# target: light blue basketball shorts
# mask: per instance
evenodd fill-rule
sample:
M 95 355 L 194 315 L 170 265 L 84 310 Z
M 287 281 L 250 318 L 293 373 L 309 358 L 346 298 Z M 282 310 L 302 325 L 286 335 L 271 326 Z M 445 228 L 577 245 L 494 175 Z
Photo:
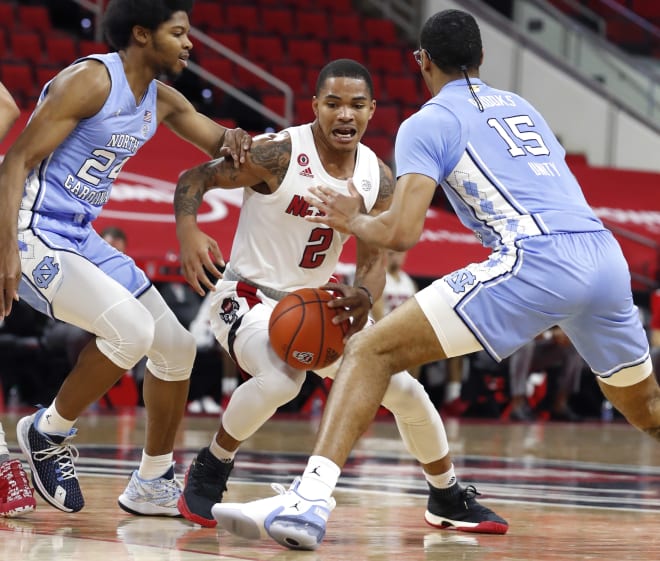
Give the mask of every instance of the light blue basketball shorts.
M 648 340 L 632 297 L 629 269 L 619 245 L 611 233 L 607 230 L 585 233 L 546 235 L 527 238 L 493 253 L 487 261 L 470 265 L 438 279 L 416 296 L 417 300 L 433 327 L 447 355 L 453 356 L 483 348 L 496 360 L 500 361 L 542 332 L 554 326 L 561 327 L 592 370 L 604 379 L 623 369 L 639 370 L 634 375 L 641 380 L 651 372 Z
M 39 220 L 42 228 L 26 228 L 19 231 L 19 252 L 23 274 L 19 289 L 19 297 L 39 311 L 54 318 L 52 303 L 59 293 L 74 294 L 73 298 L 67 296 L 68 302 L 58 301 L 58 307 L 67 311 L 89 306 L 91 300 L 101 294 L 107 295 L 116 291 L 117 301 L 124 296 L 123 288 L 135 297 L 139 297 L 151 286 L 151 282 L 131 258 L 110 246 L 90 225 L 67 224 L 43 218 Z M 75 286 L 75 290 L 61 291 L 62 283 Z

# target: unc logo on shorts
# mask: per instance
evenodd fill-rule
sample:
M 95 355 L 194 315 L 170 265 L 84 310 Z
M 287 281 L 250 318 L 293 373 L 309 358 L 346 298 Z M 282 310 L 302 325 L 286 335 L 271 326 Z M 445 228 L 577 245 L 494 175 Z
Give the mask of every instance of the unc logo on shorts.
M 450 286 L 455 293 L 462 293 L 466 291 L 466 287 L 473 285 L 477 279 L 469 269 L 464 268 L 444 277 L 445 282 Z
M 59 272 L 60 268 L 58 264 L 54 262 L 53 257 L 49 256 L 45 256 L 42 260 L 32 271 L 32 277 L 37 287 L 46 290 Z
M 225 323 L 230 324 L 236 321 L 237 317 L 237 311 L 239 308 L 239 303 L 233 298 L 225 298 L 222 302 L 220 316 Z

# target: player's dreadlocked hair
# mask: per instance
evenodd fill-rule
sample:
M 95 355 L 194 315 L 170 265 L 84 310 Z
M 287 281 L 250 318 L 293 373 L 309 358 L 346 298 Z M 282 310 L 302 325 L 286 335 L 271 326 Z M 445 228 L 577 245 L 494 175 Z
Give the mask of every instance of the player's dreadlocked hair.
M 429 18 L 424 25 L 420 34 L 420 47 L 426 51 L 434 63 L 445 73 L 450 73 L 467 69 L 476 69 L 480 66 L 482 54 L 482 43 L 480 31 L 477 22 L 471 14 L 458 10 L 451 9 L 438 12 Z
M 351 59 L 339 59 L 332 61 L 322 68 L 318 76 L 315 88 L 315 94 L 318 95 L 328 78 L 343 77 L 364 80 L 367 85 L 371 98 L 374 99 L 374 93 L 373 82 L 370 74 L 366 67 L 359 63 Z
M 117 50 L 126 48 L 129 44 L 133 27 L 138 25 L 154 31 L 164 22 L 170 19 L 173 13 L 179 11 L 184 11 L 190 15 L 194 0 L 111 0 L 106 9 L 103 20 L 103 27 L 105 38 L 112 49 Z

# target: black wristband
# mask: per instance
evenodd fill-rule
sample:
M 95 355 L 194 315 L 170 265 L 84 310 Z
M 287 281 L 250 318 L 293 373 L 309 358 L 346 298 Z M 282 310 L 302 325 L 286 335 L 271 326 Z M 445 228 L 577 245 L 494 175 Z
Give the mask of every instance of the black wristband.
M 367 287 L 363 285 L 356 287 L 365 291 L 368 297 L 370 308 L 372 308 L 374 303 L 373 297 L 371 293 Z

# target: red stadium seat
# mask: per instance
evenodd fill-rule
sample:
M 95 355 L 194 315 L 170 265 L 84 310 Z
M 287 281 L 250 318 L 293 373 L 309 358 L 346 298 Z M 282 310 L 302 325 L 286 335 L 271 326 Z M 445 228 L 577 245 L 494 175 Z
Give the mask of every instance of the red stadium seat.
M 57 64 L 68 65 L 78 58 L 78 47 L 75 40 L 72 37 L 64 35 L 54 35 L 52 34 L 45 37 L 45 46 L 49 63 Z
M 8 52 L 9 50 L 9 46 L 7 40 L 7 33 L 4 27 L 0 27 L 0 60 L 5 60 L 9 56 Z
M 353 4 L 352 0 L 315 0 L 314 5 L 327 11 L 336 13 L 341 14 L 348 14 L 354 12 Z
M 373 134 L 371 130 L 368 130 L 362 142 L 372 149 L 376 154 L 380 158 L 388 165 L 392 165 L 394 153 L 394 148 L 395 134 Z
M 36 31 L 43 35 L 46 35 L 51 32 L 52 28 L 48 8 L 44 5 L 18 5 L 17 8 L 16 14 L 18 22 L 23 28 Z
M 404 72 L 408 69 L 404 64 L 402 51 L 399 47 L 391 46 L 372 46 L 367 48 L 367 66 L 371 72 L 379 71 L 399 73 Z
M 343 58 L 353 59 L 354 60 L 361 63 L 366 64 L 365 53 L 363 47 L 357 44 L 345 43 L 338 43 L 330 43 L 328 46 L 328 59 L 333 60 Z
M 91 40 L 80 40 L 78 47 L 79 55 L 80 57 L 84 57 L 93 54 L 100 54 L 107 53 L 109 50 L 108 46 L 103 42 Z
M 210 38 L 220 43 L 231 50 L 240 54 L 244 53 L 243 37 L 241 33 L 228 31 L 212 31 L 208 33 Z M 196 42 L 193 46 L 193 52 L 197 52 L 200 58 L 209 54 L 210 52 L 213 56 L 217 56 L 218 53 L 200 42 Z
M 14 32 L 10 34 L 10 46 L 14 59 L 30 61 L 32 63 L 39 63 L 43 58 L 43 47 L 39 35 L 33 31 L 27 31 L 23 32 Z
M 330 32 L 328 25 L 328 17 L 325 12 L 317 11 L 311 11 L 301 10 L 296 13 L 296 37 L 308 37 L 321 40 L 328 39 Z
M 256 89 L 261 90 L 269 88 L 266 82 L 260 77 L 255 74 L 250 70 L 240 65 L 236 65 L 236 76 L 237 86 L 244 89 Z
M 413 104 L 418 103 L 419 99 L 419 92 L 418 81 L 415 77 L 407 75 L 386 75 L 384 76 L 383 89 L 383 98 L 391 102 L 399 102 Z
M 294 119 L 295 123 L 302 123 L 300 124 L 311 122 L 313 121 L 315 117 L 312 108 L 312 102 L 311 97 L 307 99 L 300 98 L 295 101 L 295 117 Z
M 264 94 L 262 97 L 262 104 L 271 110 L 280 115 L 284 116 L 285 99 L 283 94 Z
M 191 25 L 206 31 L 217 29 L 223 26 L 224 17 L 222 12 L 221 3 L 216 1 L 198 1 L 194 3 L 191 15 Z
M 16 16 L 15 11 L 15 6 L 13 2 L 3 1 L 0 4 L 0 22 L 13 22 Z M 4 24 L 3 27 L 4 30 Z
M 221 79 L 230 83 L 232 83 L 234 76 L 234 71 L 233 64 L 229 59 L 219 56 L 206 58 L 200 64 L 202 68 Z
M 261 30 L 266 33 L 275 33 L 283 37 L 288 37 L 295 34 L 298 35 L 301 30 L 294 30 L 294 23 L 293 12 L 289 8 L 271 7 L 265 7 L 261 9 Z
M 290 38 L 287 43 L 287 51 L 289 59 L 292 63 L 300 62 L 306 65 L 314 66 L 319 68 L 326 64 L 327 60 L 324 46 L 322 42 L 311 39 L 302 39 Z
M 384 104 L 377 104 L 375 113 L 369 124 L 369 131 L 376 133 L 387 133 L 392 134 L 396 133 L 401 122 L 401 113 L 398 104 Z
M 364 21 L 364 27 L 367 39 L 372 44 L 376 44 L 393 46 L 398 43 L 397 31 L 393 21 L 381 18 L 366 18 Z
M 365 33 L 362 26 L 360 15 L 356 13 L 338 13 L 334 11 L 330 13 L 330 24 L 331 32 L 330 36 L 334 41 L 341 40 L 347 40 L 353 42 L 360 41 L 365 38 Z
M 308 94 L 307 85 L 304 79 L 304 75 L 303 68 L 299 65 L 295 65 L 283 63 L 272 66 L 270 70 L 271 73 L 291 87 L 295 95 L 304 95 Z
M 270 36 L 252 35 L 248 35 L 247 40 L 247 58 L 256 63 L 266 63 L 266 65 L 282 61 L 284 57 L 284 50 L 281 37 L 274 35 Z
M 26 99 L 30 99 L 38 94 L 33 73 L 33 69 L 31 64 L 22 62 L 4 62 L 0 67 L 0 79 L 5 86 L 14 96 L 19 95 Z
M 259 11 L 256 5 L 242 4 L 229 4 L 225 6 L 225 18 L 223 22 L 223 27 L 233 30 L 246 31 L 252 32 L 258 27 L 257 23 L 259 20 Z

